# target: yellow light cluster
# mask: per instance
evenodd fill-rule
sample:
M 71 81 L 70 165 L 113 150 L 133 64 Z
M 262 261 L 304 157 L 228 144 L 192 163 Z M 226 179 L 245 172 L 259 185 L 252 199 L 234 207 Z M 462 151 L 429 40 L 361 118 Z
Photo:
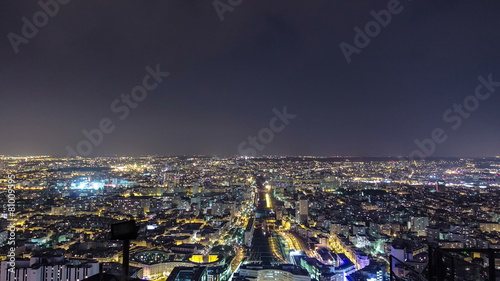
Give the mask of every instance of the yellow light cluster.
M 189 260 L 194 263 L 204 263 L 205 261 L 204 256 L 202 255 L 193 255 Z M 208 263 L 216 262 L 219 259 L 217 255 L 208 255 L 207 260 Z
M 265 198 L 266 202 L 266 206 L 267 208 L 271 208 L 272 206 L 271 198 L 270 197 L 269 193 L 266 193 Z

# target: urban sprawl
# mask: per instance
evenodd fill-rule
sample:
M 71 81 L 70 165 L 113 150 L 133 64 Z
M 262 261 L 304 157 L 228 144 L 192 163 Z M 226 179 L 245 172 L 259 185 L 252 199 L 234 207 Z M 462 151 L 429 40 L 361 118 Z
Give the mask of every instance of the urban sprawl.
M 0 201 L 2 205 L 0 224 L 0 281 L 68 281 L 101 280 L 98 276 L 122 276 L 123 240 L 111 240 L 111 224 L 134 220 L 137 226 L 139 236 L 131 241 L 129 279 L 134 280 L 281 280 L 386 281 L 392 273 L 399 280 L 421 280 L 436 269 L 466 280 L 486 280 L 493 262 L 496 270 L 500 269 L 500 256 L 491 256 L 500 246 L 500 158 L 453 158 L 412 161 L 404 158 L 374 157 L 215 157 L 199 156 L 165 157 L 153 156 L 143 157 L 54 158 L 49 156 L 13 157 L 0 157 Z M 442 257 L 437 265 L 430 259 L 440 253 Z

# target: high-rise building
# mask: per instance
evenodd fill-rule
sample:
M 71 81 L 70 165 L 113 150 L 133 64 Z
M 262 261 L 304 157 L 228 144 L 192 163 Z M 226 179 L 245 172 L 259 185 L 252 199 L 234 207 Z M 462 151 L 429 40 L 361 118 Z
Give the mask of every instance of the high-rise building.
M 309 203 L 307 197 L 303 196 L 299 199 L 296 217 L 298 223 L 302 224 L 306 224 L 308 219 L 309 211 Z
M 429 225 L 429 218 L 427 217 L 411 217 L 410 220 L 410 230 L 414 232 L 417 232 L 419 236 L 423 236 L 426 234 L 426 230 Z
M 19 259 L 14 262 L 15 266 L 14 268 L 10 261 L 2 261 L 0 264 L 0 280 L 5 281 L 44 281 L 48 280 L 53 281 L 78 281 L 91 276 L 95 275 L 99 273 L 99 264 L 96 260 L 74 259 L 67 259 L 62 256 L 41 256 L 39 257 L 33 257 L 29 259 Z

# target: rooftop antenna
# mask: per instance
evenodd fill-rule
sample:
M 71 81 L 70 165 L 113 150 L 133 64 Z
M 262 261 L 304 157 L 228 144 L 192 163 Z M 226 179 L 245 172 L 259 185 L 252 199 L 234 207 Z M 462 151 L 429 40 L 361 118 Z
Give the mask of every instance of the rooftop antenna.
M 129 281 L 129 270 L 130 240 L 136 239 L 138 235 L 138 231 L 135 220 L 130 220 L 132 221 L 127 221 L 114 224 L 111 225 L 111 240 L 123 240 L 123 259 L 122 280 L 125 281 Z

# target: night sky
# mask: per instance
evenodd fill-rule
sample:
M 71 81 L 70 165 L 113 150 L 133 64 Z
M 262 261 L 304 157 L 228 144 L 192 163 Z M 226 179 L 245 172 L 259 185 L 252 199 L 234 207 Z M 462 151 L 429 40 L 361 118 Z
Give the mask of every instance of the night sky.
M 42 10 L 37 1 L 4 0 L 0 5 L 0 55 L 0 89 L 2 100 L 0 104 L 0 155 L 68 155 L 67 147 L 77 148 L 78 143 L 87 140 L 81 130 L 93 131 L 105 117 L 114 129 L 84 152 L 90 156 L 134 155 L 218 155 L 225 156 L 242 154 L 239 145 L 261 131 L 267 138 L 257 155 L 378 156 L 407 155 L 418 148 L 414 141 L 431 138 L 434 128 L 441 128 L 447 136 L 428 156 L 500 156 L 500 87 L 488 97 L 473 105 L 479 75 L 500 82 L 500 0 L 402 0 L 398 6 L 400 10 L 360 52 L 352 54 L 348 63 L 339 45 L 343 42 L 354 46 L 355 27 L 365 30 L 365 25 L 375 19 L 369 11 L 387 10 L 389 1 L 353 1 L 335 0 L 294 1 L 245 0 L 224 12 L 222 22 L 212 1 L 168 0 L 66 0 L 44 20 L 42 11 L 37 19 L 42 26 L 27 39 L 23 34 L 24 17 L 33 24 L 33 15 Z M 125 116 L 125 110 L 118 112 L 110 106 L 124 94 L 129 95 L 134 87 L 143 85 L 147 65 L 154 70 L 158 64 L 161 71 L 171 73 Z M 288 113 L 296 116 L 283 126 L 269 139 L 267 134 L 276 111 L 282 111 L 285 106 Z M 474 107 L 466 119 L 455 112 L 449 113 L 447 122 L 442 115 L 455 104 L 462 104 L 468 96 Z M 18 41 L 16 46 L 11 45 L 13 33 Z M 220 0 L 221 5 L 229 5 L 227 0 Z M 482 87 L 483 96 L 489 91 Z

